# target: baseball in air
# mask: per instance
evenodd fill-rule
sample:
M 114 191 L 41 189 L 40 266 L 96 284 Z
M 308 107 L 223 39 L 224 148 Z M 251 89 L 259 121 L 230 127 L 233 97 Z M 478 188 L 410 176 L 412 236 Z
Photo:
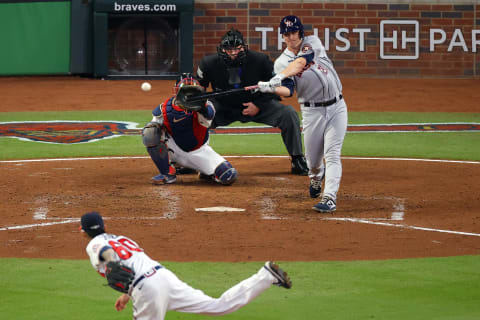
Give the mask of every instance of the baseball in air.
M 141 89 L 146 92 L 151 90 L 151 84 L 147 82 L 144 82 L 143 84 L 142 82 Z

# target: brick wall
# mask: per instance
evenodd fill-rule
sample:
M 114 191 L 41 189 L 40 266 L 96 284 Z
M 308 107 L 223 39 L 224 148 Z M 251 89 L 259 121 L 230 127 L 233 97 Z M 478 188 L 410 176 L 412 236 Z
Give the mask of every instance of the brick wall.
M 195 4 L 194 29 L 194 68 L 205 54 L 214 53 L 222 35 L 233 26 L 242 32 L 250 48 L 270 55 L 273 60 L 279 55 L 277 28 L 281 18 L 286 15 L 293 14 L 300 17 L 306 29 L 306 35 L 313 34 L 316 27 L 319 37 L 327 48 L 327 52 L 334 62 L 338 72 L 343 76 L 378 77 L 431 77 L 480 78 L 480 54 L 475 51 L 480 51 L 480 4 L 453 4 L 443 3 L 439 4 L 417 3 L 391 3 L 379 4 L 357 3 L 289 2 L 280 1 L 276 2 L 215 2 L 198 0 Z M 262 32 L 255 30 L 259 28 L 269 27 L 274 29 L 264 33 L 265 48 L 262 48 Z M 472 47 L 472 30 L 478 30 L 475 40 L 479 42 Z M 418 39 L 406 41 L 402 49 L 402 35 L 407 39 Z M 409 22 L 407 23 L 396 23 L 395 19 Z M 393 40 L 396 31 L 397 36 L 396 47 Z M 326 42 L 325 32 L 326 28 L 328 37 Z M 432 38 L 434 43 L 431 52 Z

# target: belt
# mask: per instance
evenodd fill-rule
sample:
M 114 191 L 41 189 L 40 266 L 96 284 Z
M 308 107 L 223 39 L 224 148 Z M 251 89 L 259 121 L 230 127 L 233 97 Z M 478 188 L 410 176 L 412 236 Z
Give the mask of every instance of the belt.
M 146 273 L 141 276 L 133 283 L 132 288 L 133 288 L 137 285 L 146 277 L 147 277 Z M 152 267 L 152 271 L 161 269 L 162 267 L 163 266 L 158 265 L 153 268 Z M 153 274 L 149 274 L 148 277 L 152 275 Z
M 305 107 L 326 107 L 331 105 L 339 101 L 343 98 L 343 95 L 341 93 L 338 98 L 338 100 L 336 96 L 332 99 L 324 102 L 318 102 L 312 103 L 308 102 L 302 103 Z

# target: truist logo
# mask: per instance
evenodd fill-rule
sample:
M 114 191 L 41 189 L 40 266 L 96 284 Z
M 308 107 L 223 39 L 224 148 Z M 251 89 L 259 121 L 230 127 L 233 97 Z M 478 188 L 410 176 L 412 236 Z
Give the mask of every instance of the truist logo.
M 68 144 L 92 142 L 100 139 L 111 138 L 123 135 L 141 135 L 141 129 L 137 129 L 137 123 L 127 122 L 97 121 L 54 121 L 50 122 L 6 122 L 0 123 L 0 137 L 9 137 L 16 138 L 23 140 L 50 143 Z

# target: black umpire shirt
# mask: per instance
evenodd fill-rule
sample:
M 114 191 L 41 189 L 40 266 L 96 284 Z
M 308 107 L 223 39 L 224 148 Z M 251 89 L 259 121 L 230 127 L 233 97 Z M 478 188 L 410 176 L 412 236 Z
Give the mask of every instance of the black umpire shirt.
M 214 54 L 203 57 L 199 65 L 199 69 L 197 72 L 197 78 L 201 84 L 206 88 L 211 84 L 213 91 L 224 91 L 230 89 L 255 85 L 260 81 L 269 81 L 273 75 L 273 63 L 267 55 L 250 50 L 248 50 L 244 61 L 240 67 L 231 67 L 226 65 L 222 58 L 218 54 Z M 274 100 L 281 100 L 276 94 L 263 93 L 259 92 L 254 93 L 246 91 L 247 92 L 237 93 L 214 99 L 219 103 L 226 107 L 241 108 L 246 108 L 241 104 L 247 102 L 252 102 L 261 109 L 262 101 Z

